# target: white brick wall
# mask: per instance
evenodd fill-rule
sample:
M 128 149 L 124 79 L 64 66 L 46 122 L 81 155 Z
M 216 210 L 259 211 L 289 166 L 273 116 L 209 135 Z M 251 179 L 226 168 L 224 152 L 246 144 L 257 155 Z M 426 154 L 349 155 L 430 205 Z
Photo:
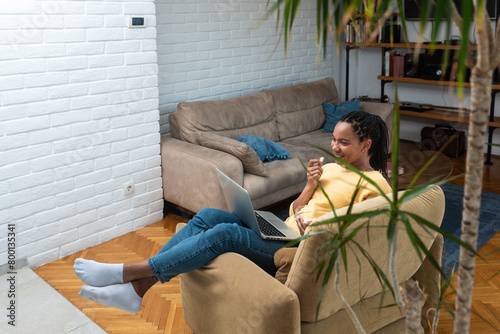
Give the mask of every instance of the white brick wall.
M 318 52 L 316 46 L 316 18 L 315 1 L 302 1 L 301 10 L 298 14 L 288 47 L 287 59 L 285 59 L 282 42 L 275 48 L 277 39 L 275 28 L 275 15 L 258 27 L 257 22 L 265 14 L 267 0 L 200 0 L 187 2 L 183 0 L 156 0 L 158 39 L 158 54 L 161 134 L 169 135 L 168 114 L 176 110 L 177 102 L 208 99 L 220 99 L 252 94 L 264 89 L 281 87 L 298 83 L 317 80 L 330 75 L 339 83 L 340 70 L 333 68 L 337 57 L 332 43 L 327 57 L 318 65 Z
M 0 2 L 0 19 L 4 23 L 0 28 L 0 264 L 7 263 L 7 224 L 16 224 L 17 258 L 27 257 L 32 268 L 111 239 L 138 228 L 162 220 L 163 214 L 159 145 L 159 126 L 155 4 L 152 0 L 76 1 L 39 1 L 20 0 Z M 128 28 L 130 15 L 140 15 L 146 18 L 147 28 Z M 134 180 L 136 189 L 133 195 L 123 195 L 122 184 Z

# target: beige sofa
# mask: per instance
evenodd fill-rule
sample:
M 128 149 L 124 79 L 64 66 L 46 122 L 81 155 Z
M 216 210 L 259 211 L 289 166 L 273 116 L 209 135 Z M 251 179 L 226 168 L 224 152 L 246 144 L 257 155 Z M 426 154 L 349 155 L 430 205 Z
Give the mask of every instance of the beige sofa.
M 324 102 L 335 104 L 340 103 L 336 87 L 333 78 L 327 78 L 318 81 L 269 90 L 264 90 L 256 94 L 225 100 L 186 102 L 179 103 L 176 112 L 169 115 L 171 137 L 162 136 L 161 149 L 164 198 L 166 202 L 182 208 L 193 214 L 206 207 L 227 209 L 219 184 L 215 169 L 219 169 L 247 190 L 256 209 L 266 207 L 287 199 L 300 193 L 306 182 L 306 176 L 302 163 L 306 164 L 310 159 L 325 156 L 327 162 L 333 161 L 315 146 L 330 151 L 331 134 L 322 132 L 325 121 L 325 115 L 322 108 Z M 257 162 L 248 157 L 240 143 L 232 139 L 247 134 L 251 134 L 277 142 L 292 154 L 289 159 L 262 163 Z M 393 105 L 368 102 L 361 102 L 361 109 L 381 116 L 391 131 Z
M 275 279 L 245 257 L 232 253 L 223 254 L 200 269 L 181 275 L 181 291 L 183 310 L 186 321 L 194 333 L 227 333 L 278 334 L 319 333 L 340 334 L 357 333 L 349 316 L 335 291 L 332 277 L 327 283 L 319 312 L 315 313 L 322 285 L 316 282 L 316 258 L 320 247 L 330 235 L 318 234 L 301 242 L 297 249 L 280 249 L 275 255 L 275 262 L 279 270 Z M 356 314 L 367 333 L 390 334 L 405 332 L 405 314 L 395 305 L 391 294 L 383 289 L 373 271 L 356 246 L 347 247 L 348 273 L 341 264 L 340 290 Z M 418 281 L 419 285 L 427 296 L 427 300 L 423 307 L 421 324 L 426 333 L 430 333 L 427 323 L 427 310 L 435 305 L 439 284 L 439 271 L 433 267 L 428 259 L 422 260 L 413 248 L 401 222 L 398 229 L 398 248 L 396 270 L 399 281 Z M 387 229 L 374 226 L 388 226 L 388 215 L 380 215 L 371 219 L 371 229 L 362 229 L 353 239 L 361 244 L 387 276 L 388 251 Z M 441 225 L 445 204 L 442 189 L 436 187 L 402 204 L 402 210 L 419 215 L 437 226 Z M 441 261 L 443 239 L 441 235 L 419 227 L 414 220 L 409 221 L 437 262 Z M 354 205 L 353 212 L 362 212 L 387 207 L 387 201 L 381 196 Z M 336 224 L 311 227 L 310 232 L 329 231 L 335 234 L 338 230 Z M 338 216 L 346 213 L 346 208 L 337 209 Z M 324 220 L 332 216 L 331 212 L 319 220 Z M 435 312 L 429 312 L 431 318 Z

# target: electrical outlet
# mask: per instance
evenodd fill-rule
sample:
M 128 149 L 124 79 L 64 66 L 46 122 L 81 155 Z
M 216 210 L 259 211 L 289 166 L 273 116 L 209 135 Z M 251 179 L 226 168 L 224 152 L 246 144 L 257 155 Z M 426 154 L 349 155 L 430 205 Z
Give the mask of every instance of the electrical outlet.
M 123 190 L 125 195 L 129 195 L 133 193 L 134 193 L 135 189 L 135 185 L 133 181 L 130 181 L 123 184 Z

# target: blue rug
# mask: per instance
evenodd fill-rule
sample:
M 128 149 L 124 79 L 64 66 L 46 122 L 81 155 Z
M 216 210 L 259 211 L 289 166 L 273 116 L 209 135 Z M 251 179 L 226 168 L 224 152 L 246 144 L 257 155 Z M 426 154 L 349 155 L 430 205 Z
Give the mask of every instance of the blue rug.
M 478 249 L 485 245 L 494 235 L 500 231 L 500 194 L 482 191 L 481 200 L 481 208 L 479 222 L 480 220 L 478 239 Z M 441 186 L 445 194 L 445 213 L 441 228 L 454 235 L 460 238 L 461 232 L 461 227 L 463 204 L 464 187 L 447 183 Z M 459 255 L 459 246 L 454 242 L 445 237 L 444 241 L 443 258 L 445 262 L 443 267 L 446 273 L 456 263 L 458 263 Z
M 478 250 L 487 243 L 494 235 L 500 231 L 500 194 L 482 191 L 479 233 L 478 240 Z M 459 238 L 461 234 L 461 227 L 463 204 L 463 195 L 464 187 L 447 183 L 441 186 L 445 195 L 445 213 L 441 227 L 443 229 Z M 459 246 L 454 242 L 445 237 L 443 251 L 444 271 L 448 272 L 453 265 L 458 262 L 459 256 Z M 288 217 L 289 209 L 289 202 L 271 209 L 277 216 L 284 220 Z

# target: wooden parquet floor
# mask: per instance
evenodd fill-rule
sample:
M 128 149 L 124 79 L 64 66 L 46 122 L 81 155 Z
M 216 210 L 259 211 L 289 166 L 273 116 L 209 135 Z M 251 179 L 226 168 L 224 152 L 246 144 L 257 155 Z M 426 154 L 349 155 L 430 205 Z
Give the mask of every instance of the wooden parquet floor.
M 34 269 L 37 274 L 109 334 L 126 334 L 193 333 L 185 322 L 182 310 L 179 279 L 178 277 L 165 284 L 156 284 L 144 297 L 141 310 L 136 314 L 132 314 L 92 302 L 78 296 L 82 283 L 73 270 L 73 266 L 75 259 L 80 257 L 101 262 L 116 263 L 143 261 L 156 254 L 167 241 L 173 236 L 176 224 L 182 221 L 186 223 L 186 219 L 176 214 L 168 214 L 164 220 L 104 243 Z
M 485 245 L 478 252 L 485 260 L 476 259 L 475 282 L 473 292 L 472 314 L 471 321 L 470 333 L 492 334 L 496 334 L 500 332 L 500 275 L 496 275 L 500 270 L 500 252 L 497 251 L 500 247 L 500 233 L 498 233 Z M 442 309 L 437 334 L 449 334 L 453 333 L 453 318 Z M 457 284 L 458 271 L 453 276 L 452 284 L 455 288 Z M 455 300 L 455 294 L 448 297 L 447 301 L 454 304 Z

